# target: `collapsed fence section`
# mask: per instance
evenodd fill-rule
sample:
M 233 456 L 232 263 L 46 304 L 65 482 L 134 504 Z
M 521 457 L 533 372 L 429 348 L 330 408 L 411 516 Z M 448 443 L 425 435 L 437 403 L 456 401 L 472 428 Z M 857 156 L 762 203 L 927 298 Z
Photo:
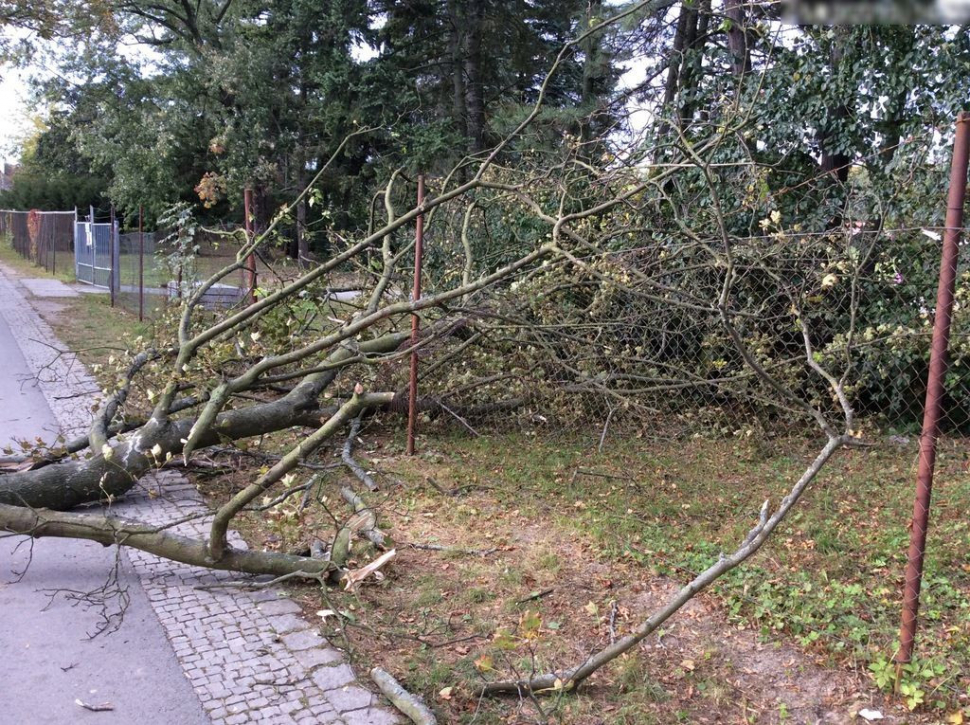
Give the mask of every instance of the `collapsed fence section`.
M 1 210 L 0 215 L 0 236 L 9 238 L 12 247 L 21 257 L 43 268 L 52 274 L 62 276 L 74 276 L 74 233 L 75 211 L 60 211 L 48 212 L 35 210 L 27 211 Z

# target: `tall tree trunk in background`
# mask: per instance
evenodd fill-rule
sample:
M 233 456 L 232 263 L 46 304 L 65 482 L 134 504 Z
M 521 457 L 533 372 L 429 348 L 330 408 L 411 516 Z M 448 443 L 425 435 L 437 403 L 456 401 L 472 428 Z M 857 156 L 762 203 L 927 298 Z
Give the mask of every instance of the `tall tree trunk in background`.
M 306 204 L 305 200 L 301 200 L 297 206 L 295 231 L 296 235 L 297 257 L 298 267 L 302 269 L 306 267 L 309 254 L 309 244 L 306 232 Z M 301 176 L 301 189 L 305 183 L 305 177 Z
M 667 77 L 665 83 L 662 113 L 667 114 L 672 107 L 677 94 L 684 50 L 687 21 L 690 11 L 682 2 L 678 18 L 674 38 L 668 61 Z
M 679 112 L 681 127 L 686 128 L 693 120 L 694 113 L 698 107 L 697 90 L 702 78 L 704 48 L 706 44 L 711 11 L 711 0 L 701 0 L 692 9 L 685 28 L 683 62 L 680 75 L 681 105 Z
M 451 67 L 453 96 L 452 103 L 452 116 L 455 127 L 464 131 L 467 125 L 465 98 L 466 92 L 464 78 L 463 58 L 462 19 L 461 4 L 460 0 L 448 0 L 447 8 L 449 48 Z
M 695 3 L 681 2 L 672 46 L 669 53 L 667 76 L 665 81 L 663 106 L 660 112 L 665 119 L 660 127 L 660 141 L 668 143 L 677 143 L 676 128 L 683 128 L 683 109 L 678 104 L 678 98 L 682 97 L 684 89 L 683 76 L 687 67 L 687 52 L 697 36 L 698 15 Z
M 907 99 L 912 88 L 912 83 L 907 83 L 895 95 L 887 98 L 885 109 L 885 119 L 879 128 L 883 136 L 877 165 L 878 173 L 882 173 L 887 165 L 892 161 L 902 140 L 904 117 Z M 892 61 L 897 71 L 904 71 L 899 67 L 916 44 L 916 35 L 913 27 L 904 27 L 880 28 L 885 35 L 883 40 L 894 45 L 896 50 L 892 55 Z M 906 76 L 904 72 L 899 74 Z
M 594 34 L 584 40 L 581 47 L 584 57 L 582 71 L 581 94 L 581 106 L 585 115 L 580 121 L 580 139 L 584 144 L 590 142 L 594 134 L 592 127 L 593 120 L 590 116 L 595 113 L 602 89 L 600 82 L 604 76 L 602 52 L 601 48 L 602 34 Z M 603 0 L 590 0 L 587 5 L 583 25 L 583 32 L 589 29 L 596 20 L 602 20 Z
M 828 122 L 818 132 L 818 140 L 821 153 L 821 166 L 823 171 L 832 174 L 833 178 L 841 183 L 846 183 L 848 176 L 848 166 L 851 160 L 850 156 L 842 150 L 835 150 L 833 138 L 842 125 L 849 119 L 850 111 L 844 100 L 840 99 L 827 109 Z M 846 46 L 852 29 L 844 27 L 835 27 L 834 32 L 835 36 L 832 42 L 829 53 L 829 62 L 832 77 L 837 78 L 845 53 Z
M 735 75 L 739 80 L 751 72 L 751 59 L 747 26 L 747 20 L 741 0 L 724 0 L 724 13 L 728 19 L 726 33 L 728 48 L 731 55 L 732 69 Z
M 476 153 L 484 149 L 484 95 L 481 46 L 484 16 L 484 0 L 467 0 L 465 24 L 465 56 L 464 60 L 465 70 L 467 122 L 466 129 L 470 153 Z
M 603 76 L 601 52 L 602 34 L 594 34 L 584 40 L 582 46 L 584 57 L 581 93 L 581 102 L 585 105 L 594 103 L 597 99 L 597 93 L 596 82 Z M 595 21 L 602 19 L 603 0 L 590 0 L 587 5 L 583 28 L 583 32 L 589 29 Z

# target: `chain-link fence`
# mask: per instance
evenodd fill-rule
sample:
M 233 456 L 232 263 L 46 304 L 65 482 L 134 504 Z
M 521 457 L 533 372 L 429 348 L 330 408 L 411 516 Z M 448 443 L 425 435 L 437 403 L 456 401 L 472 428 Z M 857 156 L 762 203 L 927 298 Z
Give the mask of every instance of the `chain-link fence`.
M 156 261 L 156 239 L 158 235 L 153 232 L 134 232 L 119 234 L 119 286 L 116 302 L 122 307 L 142 318 L 154 315 L 165 306 L 169 293 L 168 287 L 169 277 L 164 267 Z
M 174 233 L 159 231 L 119 233 L 116 224 L 78 220 L 74 212 L 4 211 L 0 212 L 0 238 L 24 259 L 67 281 L 80 281 L 109 293 L 114 285 L 114 302 L 142 318 L 153 315 L 171 299 L 175 299 L 233 262 L 241 242 L 225 230 L 200 232 L 190 240 L 180 242 Z M 218 282 L 205 297 L 204 304 L 209 307 L 236 306 L 244 296 L 247 285 L 245 272 L 237 269 Z M 257 271 L 268 272 L 270 267 L 263 261 L 257 260 Z
M 143 232 L 126 232 L 119 236 L 119 292 L 116 300 L 119 305 L 143 318 L 155 314 L 169 302 L 187 294 L 199 284 L 234 262 L 239 244 L 202 232 L 187 245 L 180 245 L 176 234 L 161 231 Z M 243 270 L 235 270 L 227 275 L 208 290 L 203 301 L 204 306 L 214 308 L 232 307 L 240 303 L 246 290 Z
M 875 673 L 895 672 L 907 545 L 927 394 L 942 248 L 943 225 L 875 229 L 849 219 L 833 230 L 809 233 L 768 217 L 762 235 L 703 238 L 663 237 L 613 250 L 581 249 L 523 273 L 498 294 L 471 295 L 453 307 L 452 322 L 444 327 L 426 314 L 420 351 L 418 451 L 447 447 L 482 471 L 484 485 L 509 485 L 529 505 L 548 507 L 552 515 L 592 532 L 602 547 L 681 578 L 694 576 L 740 541 L 766 498 L 776 507 L 813 458 L 811 434 L 850 431 L 855 444 L 830 463 L 771 547 L 771 555 L 727 578 L 718 588 L 737 620 L 788 632 L 808 647 L 846 657 Z M 964 254 L 957 266 L 949 360 L 940 395 L 938 472 L 926 555 L 917 661 L 901 676 L 909 688 L 950 702 L 970 685 L 969 570 L 966 560 L 970 415 L 970 256 Z M 402 405 L 406 397 L 407 362 L 397 362 L 374 387 L 394 386 Z M 434 294 L 437 276 L 431 273 L 428 294 Z
M 5 237 L 19 255 L 43 268 L 55 276 L 66 277 L 74 277 L 74 228 L 75 216 L 74 212 L 13 211 L 3 210 L 0 214 L 0 237 Z

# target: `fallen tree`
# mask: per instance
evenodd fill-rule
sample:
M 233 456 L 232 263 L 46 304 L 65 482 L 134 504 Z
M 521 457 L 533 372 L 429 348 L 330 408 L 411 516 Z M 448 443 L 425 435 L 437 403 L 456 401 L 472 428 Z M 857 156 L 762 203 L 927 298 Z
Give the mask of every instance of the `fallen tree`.
M 468 304 L 478 296 L 533 270 L 555 255 L 564 234 L 575 235 L 571 228 L 620 205 L 647 186 L 646 180 L 588 210 L 545 212 L 532 187 L 546 172 L 534 168 L 515 175 L 500 166 L 501 154 L 538 119 L 549 81 L 579 42 L 608 26 L 660 2 L 653 0 L 626 9 L 608 22 L 587 31 L 562 49 L 542 87 L 534 108 L 503 141 L 481 158 L 464 159 L 423 203 L 398 214 L 404 183 L 401 171 L 393 172 L 382 193 L 386 217 L 329 258 L 288 280 L 280 280 L 250 305 L 214 317 L 201 307 L 207 291 L 229 275 L 243 269 L 248 258 L 270 243 L 278 226 L 288 220 L 354 138 L 380 129 L 361 129 L 349 134 L 299 196 L 280 210 L 264 233 L 243 239 L 234 262 L 188 289 L 173 322 L 172 337 L 130 354 L 118 367 L 114 391 L 101 401 L 86 438 L 54 451 L 38 452 L 28 467 L 0 475 L 0 528 L 30 536 L 75 536 L 139 548 L 190 563 L 253 573 L 319 575 L 321 561 L 270 552 L 239 554 L 226 543 L 232 519 L 293 474 L 297 466 L 364 412 L 389 405 L 397 399 L 395 390 L 372 390 L 381 378 L 370 373 L 455 333 L 456 317 L 448 306 Z M 207 446 L 265 435 L 299 426 L 312 429 L 259 477 L 216 509 L 207 542 L 190 542 L 159 529 L 149 532 L 135 523 L 77 513 L 50 513 L 123 496 L 144 474 L 180 455 L 185 461 Z M 534 208 L 549 231 L 546 240 L 521 251 L 501 266 L 477 265 L 468 243 L 462 245 L 462 273 L 457 284 L 444 284 L 419 300 L 403 298 L 397 281 L 414 248 L 397 237 L 425 216 L 429 225 L 449 205 L 459 208 L 475 199 Z M 354 305 L 338 318 L 329 300 L 330 276 L 353 269 L 363 283 Z M 295 306 L 310 295 L 324 299 L 310 319 L 297 323 Z M 427 319 L 423 336 L 412 341 L 406 329 L 414 314 Z M 544 181 L 540 192 L 567 194 L 569 189 Z M 150 404 L 146 415 L 131 415 L 135 399 Z M 182 228 L 177 235 L 176 249 L 192 247 Z M 257 342 L 263 336 L 280 338 L 272 345 Z M 278 324 L 290 334 L 278 335 Z
M 279 213 L 265 233 L 243 240 L 234 262 L 189 290 L 174 319 L 169 336 L 119 362 L 113 391 L 101 402 L 86 438 L 35 455 L 26 469 L 0 474 L 0 529 L 25 536 L 77 538 L 135 548 L 187 564 L 250 573 L 338 582 L 350 588 L 393 556 L 393 549 L 355 572 L 347 569 L 352 537 L 383 540 L 375 516 L 352 491 L 342 494 L 350 507 L 321 556 L 232 549 L 226 536 L 237 515 L 258 509 L 257 500 L 288 487 L 301 464 L 350 430 L 342 459 L 365 484 L 367 475 L 353 461 L 349 444 L 363 415 L 402 407 L 400 361 L 415 352 L 426 360 L 422 381 L 432 391 L 423 408 L 467 422 L 480 411 L 507 412 L 554 394 L 610 402 L 603 436 L 617 409 L 640 411 L 673 390 L 716 391 L 722 401 L 753 400 L 815 422 L 826 439 L 817 456 L 773 513 L 767 501 L 757 522 L 735 552 L 723 556 L 633 631 L 574 667 L 528 678 L 483 682 L 482 694 L 572 691 L 600 667 L 635 646 L 699 592 L 763 547 L 831 457 L 857 442 L 845 376 L 833 374 L 819 361 L 813 342 L 812 316 L 802 307 L 819 289 L 818 256 L 832 251 L 813 247 L 790 263 L 800 274 L 790 276 L 761 238 L 743 241 L 730 234 L 720 201 L 720 168 L 748 167 L 749 161 L 717 162 L 721 149 L 746 123 L 743 112 L 704 141 L 679 137 L 680 161 L 643 171 L 636 160 L 592 166 L 585 140 L 538 164 L 505 164 L 504 153 L 539 121 L 547 84 L 567 55 L 585 38 L 633 14 L 671 4 L 653 0 L 636 5 L 589 30 L 562 50 L 532 110 L 502 143 L 480 157 L 466 159 L 439 180 L 424 203 L 399 213 L 409 182 L 396 170 L 381 191 L 384 215 L 354 239 L 337 240 L 334 256 L 287 279 L 279 279 L 249 306 L 213 316 L 200 307 L 206 292 L 265 246 L 331 166 L 325 163 L 305 191 Z M 217 505 L 206 540 L 189 539 L 157 526 L 69 509 L 122 497 L 148 472 L 179 458 L 186 464 L 204 449 L 296 429 L 296 442 L 238 491 Z M 414 245 L 401 237 L 420 218 L 443 249 L 428 296 L 411 300 L 402 289 Z M 711 202 L 692 219 L 670 203 L 670 184 L 687 172 L 703 180 Z M 527 220 L 531 236 L 494 242 L 487 223 L 471 223 L 482 212 Z M 354 276 L 360 294 L 338 305 L 329 296 L 338 275 Z M 663 238 L 617 251 L 616 240 L 646 235 L 658 217 L 667 224 Z M 762 343 L 770 325 L 801 328 L 802 342 Z M 687 352 L 669 353 L 673 335 L 704 365 L 686 365 Z M 423 333 L 414 338 L 409 329 L 413 315 L 422 318 Z M 843 361 L 850 367 L 852 325 Z M 855 287 L 844 303 L 853 310 L 857 302 Z

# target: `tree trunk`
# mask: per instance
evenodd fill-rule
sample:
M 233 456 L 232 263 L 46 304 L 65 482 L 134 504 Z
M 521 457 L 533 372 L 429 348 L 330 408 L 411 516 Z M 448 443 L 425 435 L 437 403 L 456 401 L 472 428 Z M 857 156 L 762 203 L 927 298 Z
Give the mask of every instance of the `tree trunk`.
M 466 90 L 464 81 L 462 24 L 460 0 L 449 0 L 447 5 L 448 21 L 449 26 L 448 30 L 449 46 L 452 80 L 452 117 L 455 128 L 466 130 L 467 126 L 465 99 Z
M 0 475 L 0 504 L 62 510 L 123 495 L 148 471 L 164 463 L 168 455 L 179 455 L 196 419 L 192 416 L 160 424 L 153 419 L 129 435 L 116 439 L 108 455 L 99 451 L 93 458 L 52 464 L 30 471 Z M 318 427 L 322 416 L 334 413 L 319 409 L 317 399 L 337 376 L 335 369 L 321 375 L 308 377 L 289 393 L 278 400 L 225 411 L 217 417 L 217 421 L 199 441 L 196 450 L 228 440 L 238 440 L 300 425 Z M 360 352 L 390 353 L 410 338 L 409 333 L 403 331 L 360 344 Z M 352 357 L 355 353 L 346 348 L 341 348 L 329 357 L 334 363 Z
M 584 57 L 582 71 L 581 94 L 581 105 L 586 117 L 581 119 L 579 136 L 584 145 L 590 143 L 594 135 L 592 115 L 596 113 L 598 102 L 601 97 L 604 74 L 604 65 L 601 48 L 602 34 L 592 34 L 583 42 L 582 47 Z M 591 0 L 587 6 L 584 22 L 584 29 L 589 29 L 596 19 L 600 19 L 602 12 L 602 0 Z M 588 159 L 594 153 L 592 149 L 587 149 L 585 155 Z
M 302 269 L 306 269 L 309 256 L 309 244 L 306 231 L 306 202 L 302 200 L 297 204 L 295 230 L 298 268 Z
M 701 0 L 689 21 L 685 41 L 685 50 L 680 82 L 682 93 L 681 107 L 679 112 L 681 127 L 686 128 L 693 120 L 694 114 L 698 107 L 697 96 L 697 90 L 702 81 L 703 65 L 703 59 L 711 13 L 711 0 Z
M 697 34 L 698 13 L 694 4 L 682 3 L 679 14 L 672 47 L 669 54 L 668 71 L 665 86 L 662 114 L 665 119 L 660 127 L 661 141 L 672 143 L 676 141 L 675 128 L 684 129 L 684 105 L 678 106 L 677 101 L 685 95 L 684 76 L 688 69 L 687 55 Z
M 751 60 L 748 34 L 746 28 L 747 19 L 742 4 L 742 0 L 725 0 L 724 12 L 728 20 L 726 32 L 728 48 L 731 55 L 732 71 L 740 83 L 741 79 L 751 72 Z
M 481 48 L 484 12 L 484 0 L 468 0 L 466 7 L 465 60 L 466 103 L 467 115 L 466 131 L 470 153 L 478 153 L 484 149 L 484 92 L 482 70 L 482 57 Z
M 690 11 L 682 2 L 679 13 L 672 46 L 669 55 L 667 74 L 664 91 L 663 106 L 662 112 L 668 114 L 677 95 L 685 43 L 687 21 Z
M 336 568 L 327 560 L 305 558 L 284 553 L 230 549 L 217 561 L 210 558 L 205 542 L 172 533 L 158 527 L 119 518 L 83 513 L 67 513 L 0 504 L 0 530 L 39 538 L 48 537 L 82 539 L 98 542 L 105 546 L 123 545 L 188 565 L 255 574 L 282 576 L 302 572 L 308 577 L 319 578 Z
M 850 114 L 850 110 L 844 98 L 840 98 L 828 110 L 828 123 L 819 131 L 818 138 L 821 154 L 821 167 L 823 171 L 832 175 L 833 179 L 844 185 L 847 180 L 851 158 L 843 149 L 835 150 L 833 138 L 847 120 Z M 829 53 L 829 63 L 833 77 L 837 77 L 845 54 L 845 46 L 851 29 L 845 28 L 833 28 L 835 34 Z

